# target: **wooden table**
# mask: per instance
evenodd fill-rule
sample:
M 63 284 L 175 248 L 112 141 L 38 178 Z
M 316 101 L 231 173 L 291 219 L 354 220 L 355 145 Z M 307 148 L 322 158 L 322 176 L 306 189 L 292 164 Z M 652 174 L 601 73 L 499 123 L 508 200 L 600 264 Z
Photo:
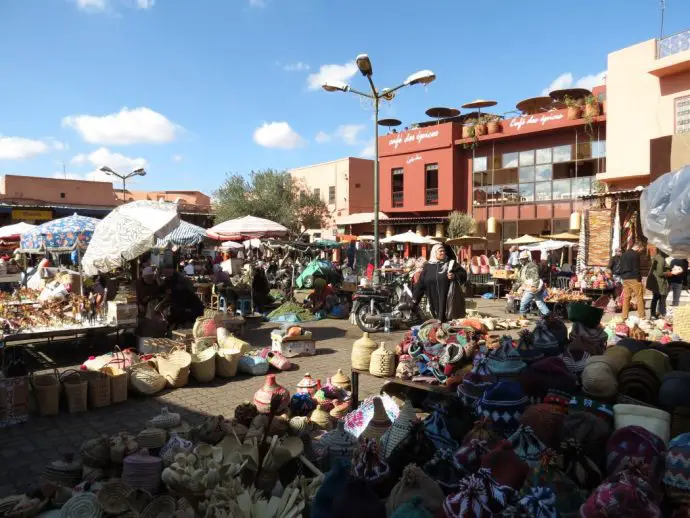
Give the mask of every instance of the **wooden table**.
M 366 375 L 378 378 L 384 382 L 380 392 L 383 393 L 387 385 L 396 385 L 424 391 L 440 395 L 446 397 L 454 395 L 456 392 L 443 385 L 436 385 L 405 380 L 395 377 L 380 377 L 372 375 L 369 371 L 351 368 L 352 400 L 352 408 L 357 409 L 359 402 L 359 375 Z

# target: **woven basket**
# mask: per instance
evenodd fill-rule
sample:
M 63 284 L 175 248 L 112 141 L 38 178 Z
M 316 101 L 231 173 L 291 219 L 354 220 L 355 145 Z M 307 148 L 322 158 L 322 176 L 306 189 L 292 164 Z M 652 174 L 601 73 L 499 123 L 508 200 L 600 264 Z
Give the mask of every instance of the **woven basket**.
M 144 508 L 140 515 L 140 518 L 155 518 L 173 516 L 176 509 L 176 499 L 169 495 L 157 496 L 149 505 Z
M 224 349 L 219 349 L 216 356 L 216 374 L 222 378 L 230 378 L 235 376 L 237 372 L 240 358 L 243 354 L 239 351 Z
M 88 400 L 91 408 L 98 408 L 108 406 L 111 404 L 111 384 L 110 379 L 104 372 L 89 372 L 84 375 L 88 381 Z
M 82 445 L 80 449 L 80 456 L 84 464 L 85 465 L 94 468 L 102 467 L 108 464 L 110 460 L 110 448 L 108 436 L 102 435 L 102 436 L 87 440 Z
M 204 337 L 211 337 L 215 338 L 217 331 L 217 323 L 214 317 L 208 318 L 204 317 L 197 318 L 193 327 L 193 337 L 196 339 Z
M 376 343 L 370 339 L 368 333 L 364 332 L 362 337 L 354 342 L 351 353 L 351 362 L 352 368 L 362 370 L 367 370 L 370 365 L 371 354 L 376 350 Z
M 673 308 L 673 329 L 674 333 L 678 334 L 683 341 L 690 341 L 690 305 L 684 305 Z
M 38 515 L 48 502 L 48 499 L 42 499 L 35 498 L 31 499 L 31 503 L 26 502 L 27 506 L 15 511 L 7 510 L 8 511 L 0 510 L 0 516 L 11 518 L 32 518 Z M 24 495 L 15 501 L 15 504 L 19 504 L 22 498 L 28 498 Z M 12 496 L 8 501 L 12 502 Z
M 207 349 L 212 348 L 216 345 L 217 338 L 213 337 L 205 337 L 201 338 L 196 338 L 191 346 L 191 354 L 197 354 Z
M 110 384 L 111 403 L 113 404 L 123 402 L 127 400 L 128 386 L 128 377 L 126 371 L 116 366 L 106 366 L 101 371 L 109 378 Z
M 163 390 L 166 384 L 165 378 L 152 366 L 150 362 L 143 362 L 133 365 L 130 369 L 129 378 L 129 382 L 132 389 L 144 395 L 152 395 Z
M 180 388 L 186 386 L 188 382 L 191 362 L 192 358 L 190 354 L 183 350 L 174 348 L 170 353 L 158 355 L 158 371 L 165 379 L 168 385 L 173 388 Z
M 196 354 L 192 354 L 191 369 L 191 375 L 200 383 L 206 383 L 211 381 L 215 378 L 216 370 L 216 347 L 211 347 Z
M 137 436 L 137 441 L 140 447 L 143 448 L 154 449 L 163 447 L 167 440 L 167 434 L 165 430 L 153 427 L 149 427 L 141 431 Z
M 44 416 L 50 416 L 59 414 L 60 382 L 58 371 L 56 370 L 50 374 L 31 375 L 31 382 L 34 394 L 36 399 L 39 415 Z
M 395 375 L 395 355 L 393 352 L 386 350 L 384 342 L 381 342 L 379 348 L 372 353 L 370 359 L 369 370 L 372 375 L 382 377 L 391 377 Z
M 105 513 L 109 515 L 120 515 L 128 511 L 130 507 L 127 501 L 127 497 L 131 491 L 130 487 L 119 479 L 113 479 L 103 484 L 98 494 L 98 502 Z
M 61 510 L 61 516 L 72 518 L 99 518 L 103 516 L 103 511 L 95 494 L 87 492 L 77 494 L 68 500 L 63 506 Z
M 227 333 L 222 341 L 222 344 L 219 339 L 218 344 L 219 348 L 231 350 L 238 350 L 242 354 L 248 353 L 249 347 L 249 343 L 239 338 L 231 333 Z
M 135 488 L 129 493 L 127 497 L 127 501 L 132 510 L 136 512 L 138 516 L 141 511 L 147 507 L 151 503 L 153 499 L 152 495 L 147 491 L 143 489 L 139 488 Z
M 69 413 L 75 413 L 87 410 L 88 390 L 88 381 L 82 377 L 80 372 L 75 370 L 66 370 L 61 377 L 61 381 L 66 395 Z

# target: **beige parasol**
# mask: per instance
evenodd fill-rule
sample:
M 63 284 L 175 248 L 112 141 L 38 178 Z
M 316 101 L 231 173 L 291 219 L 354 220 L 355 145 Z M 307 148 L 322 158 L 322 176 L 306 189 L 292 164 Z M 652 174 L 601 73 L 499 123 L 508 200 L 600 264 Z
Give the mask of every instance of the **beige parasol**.
M 579 235 L 573 233 L 567 232 L 563 232 L 558 234 L 547 236 L 543 236 L 546 238 L 551 240 L 570 241 L 579 241 Z
M 517 238 L 505 240 L 505 244 L 510 245 L 525 245 L 529 244 L 538 243 L 544 241 L 542 238 L 529 235 L 524 235 Z
M 453 246 L 466 246 L 476 244 L 482 244 L 486 242 L 486 238 L 479 236 L 474 236 L 465 235 L 455 238 L 447 239 L 446 244 Z

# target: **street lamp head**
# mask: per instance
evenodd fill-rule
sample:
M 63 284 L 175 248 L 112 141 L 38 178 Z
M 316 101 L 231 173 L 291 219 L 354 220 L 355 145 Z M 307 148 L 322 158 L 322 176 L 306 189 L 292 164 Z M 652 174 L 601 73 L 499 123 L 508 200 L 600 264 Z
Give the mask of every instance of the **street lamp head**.
M 407 78 L 404 84 L 408 86 L 419 84 L 423 84 L 426 85 L 434 81 L 436 78 L 435 74 L 429 70 L 422 70 L 411 75 Z
M 373 74 L 373 70 L 371 61 L 367 54 L 359 54 L 356 59 L 356 63 L 359 69 L 363 76 L 368 77 Z
M 144 168 L 138 168 L 134 170 L 133 169 L 132 174 L 140 176 L 145 176 L 146 174 L 146 172 Z
M 100 171 L 110 175 L 111 174 L 115 174 L 115 172 L 110 168 L 106 166 L 102 166 L 100 169 Z
M 380 97 L 384 98 L 387 101 L 391 101 L 393 100 L 395 96 L 395 92 L 392 92 L 388 93 L 390 89 L 388 88 L 383 88 L 380 93 Z
M 333 92 L 338 91 L 347 92 L 350 87 L 346 83 L 334 81 L 335 82 L 327 82 L 322 85 L 323 89 L 328 92 Z

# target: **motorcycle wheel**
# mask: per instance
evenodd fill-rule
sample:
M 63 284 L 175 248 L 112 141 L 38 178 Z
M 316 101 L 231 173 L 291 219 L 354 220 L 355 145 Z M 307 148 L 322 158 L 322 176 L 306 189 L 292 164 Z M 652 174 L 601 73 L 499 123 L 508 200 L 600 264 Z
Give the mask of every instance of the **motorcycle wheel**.
M 364 332 L 372 333 L 381 331 L 385 325 L 382 323 L 367 323 L 365 318 L 369 313 L 370 308 L 368 304 L 365 305 L 362 305 L 356 310 L 355 315 L 355 321 L 358 327 Z M 379 307 L 375 304 L 374 307 L 374 314 L 378 314 L 381 312 Z

